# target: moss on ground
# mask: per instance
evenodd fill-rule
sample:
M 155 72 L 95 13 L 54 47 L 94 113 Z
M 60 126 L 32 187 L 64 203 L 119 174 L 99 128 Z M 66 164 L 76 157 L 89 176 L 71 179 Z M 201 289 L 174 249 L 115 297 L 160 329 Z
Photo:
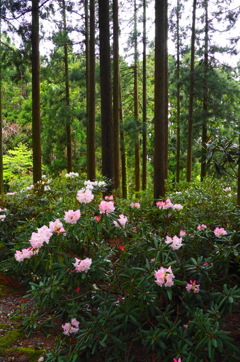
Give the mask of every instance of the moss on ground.
M 23 336 L 22 332 L 18 329 L 14 329 L 16 330 L 7 331 L 4 336 L 1 336 L 0 339 L 0 356 L 4 356 L 7 348 L 12 345 L 12 344 L 18 340 L 23 337 Z

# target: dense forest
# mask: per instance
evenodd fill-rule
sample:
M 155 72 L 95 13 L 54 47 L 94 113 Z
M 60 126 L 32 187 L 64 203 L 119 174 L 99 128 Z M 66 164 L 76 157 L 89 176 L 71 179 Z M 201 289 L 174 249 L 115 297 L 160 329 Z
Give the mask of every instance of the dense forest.
M 97 180 L 100 176 L 113 181 L 111 188 L 118 190 L 118 194 L 126 198 L 129 190 L 137 192 L 154 187 L 154 197 L 164 196 L 168 183 L 176 185 L 180 182 L 198 180 L 217 175 L 224 176 L 236 183 L 239 178 L 239 63 L 237 59 L 239 44 L 239 4 L 232 0 L 213 1 L 177 0 L 170 3 L 166 0 L 159 1 L 135 0 L 94 1 L 42 0 L 23 1 L 1 0 L 1 104 L 1 160 L 0 164 L 1 190 L 14 190 L 17 184 L 41 181 L 42 173 L 53 177 L 64 172 L 78 172 L 83 179 Z

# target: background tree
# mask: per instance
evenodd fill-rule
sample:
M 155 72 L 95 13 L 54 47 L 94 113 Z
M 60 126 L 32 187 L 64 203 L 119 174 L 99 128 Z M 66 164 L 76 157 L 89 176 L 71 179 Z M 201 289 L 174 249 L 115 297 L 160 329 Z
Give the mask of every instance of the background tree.
M 166 24 L 165 24 L 167 17 L 167 0 L 163 0 L 161 1 L 155 1 L 155 74 L 155 92 L 154 99 L 155 103 L 154 114 L 154 198 L 164 197 L 165 193 L 165 178 L 166 172 L 165 168 L 166 164 L 166 113 L 166 89 L 167 85 L 166 72 L 166 61 L 167 43 Z
M 32 138 L 33 160 L 33 182 L 36 183 L 41 180 L 42 174 L 42 169 L 41 146 L 41 131 L 40 108 L 40 66 L 39 43 L 39 0 L 32 0 L 32 33 L 31 37 L 32 47 Z
M 99 29 L 100 51 L 100 73 L 101 95 L 101 114 L 102 136 L 102 172 L 103 176 L 109 179 L 113 180 L 114 173 L 113 170 L 113 146 L 112 111 L 112 97 L 111 74 L 110 49 L 110 41 L 109 18 L 109 2 L 106 0 L 99 0 Z

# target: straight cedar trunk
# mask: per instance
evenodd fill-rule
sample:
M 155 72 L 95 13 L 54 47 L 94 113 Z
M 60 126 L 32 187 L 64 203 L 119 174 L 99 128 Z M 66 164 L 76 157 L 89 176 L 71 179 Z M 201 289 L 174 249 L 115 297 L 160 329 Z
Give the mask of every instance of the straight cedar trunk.
M 146 87 L 146 0 L 143 0 L 143 48 L 142 69 L 142 118 L 143 124 L 142 145 L 142 189 L 144 190 L 146 189 L 147 181 L 147 111 L 146 104 L 147 100 Z
M 120 104 L 119 93 L 120 83 L 119 79 L 120 75 L 119 68 L 119 33 L 118 10 L 118 0 L 113 0 L 113 134 L 114 148 L 113 152 L 114 160 L 114 189 L 119 191 L 120 187 L 121 164 L 120 161 Z
M 87 173 L 88 179 L 92 180 L 92 181 L 96 179 L 96 157 L 95 153 L 96 143 L 95 117 L 95 103 L 96 99 L 95 82 L 95 0 L 90 0 L 90 20 L 88 24 L 88 1 L 86 1 L 87 5 L 86 18 L 86 54 L 87 62 L 86 60 L 87 68 L 87 106 L 87 116 L 88 120 L 87 131 Z
M 3 195 L 4 193 L 3 178 L 3 136 L 2 129 L 3 131 L 2 116 L 2 64 L 2 52 L 1 37 L 2 33 L 1 22 L 1 5 L 0 8 L 0 195 Z
M 176 146 L 177 150 L 176 155 L 176 182 L 179 183 L 180 179 L 180 35 L 179 31 L 180 11 L 180 4 L 179 0 L 177 2 L 177 27 L 177 56 L 176 72 L 177 80 L 177 123 L 177 133 Z
M 113 169 L 113 141 L 112 118 L 112 98 L 111 75 L 110 50 L 110 42 L 109 19 L 109 0 L 99 0 L 99 28 L 100 50 L 100 75 L 101 97 L 101 115 L 102 137 L 102 173 L 104 177 L 113 181 L 114 174 Z M 111 191 L 111 186 L 108 191 Z
M 72 147 L 71 126 L 71 119 L 69 118 L 70 104 L 70 100 L 69 81 L 69 77 L 68 56 L 68 51 L 67 36 L 66 15 L 65 4 L 65 0 L 62 0 L 63 12 L 63 18 L 64 36 L 65 40 L 64 45 L 64 56 L 65 78 L 65 96 L 67 111 L 66 127 L 67 155 L 67 170 L 68 172 L 72 172 Z
M 207 134 L 207 130 L 208 108 L 208 67 L 209 59 L 208 61 L 209 55 L 208 56 L 209 48 L 208 43 L 209 31 L 208 10 L 208 1 L 205 1 L 205 38 L 204 62 L 204 70 L 203 91 L 203 113 L 202 134 L 202 147 L 201 168 L 201 180 L 202 182 L 206 175 L 206 158 L 205 153 L 206 155 Z
M 41 130 L 40 107 L 40 67 L 39 44 L 39 0 L 32 0 L 32 33 L 31 37 L 32 47 L 32 136 L 33 158 L 33 182 L 34 184 L 41 180 L 42 174 L 41 146 Z
M 137 11 L 136 0 L 134 0 L 134 113 L 135 121 L 138 122 L 139 118 L 138 99 L 139 95 L 138 94 L 138 52 L 137 25 Z M 136 192 L 140 191 L 140 152 L 139 137 L 139 133 L 137 130 L 135 137 L 135 186 L 135 190 Z
M 239 152 L 238 167 L 238 173 L 237 178 L 238 176 L 237 183 L 237 204 L 240 208 L 240 135 L 239 137 Z
M 196 15 L 196 0 L 193 0 L 192 21 L 191 47 L 191 54 L 190 75 L 190 79 L 189 100 L 188 121 L 188 126 L 187 145 L 188 143 L 187 150 L 187 172 L 186 176 L 187 182 L 191 182 L 192 176 L 192 149 L 193 127 L 193 113 L 194 91 L 194 85 L 195 79 L 194 75 L 195 67 L 194 69 L 195 47 L 195 41 L 196 31 L 195 27 Z
M 167 50 L 166 25 L 165 23 L 167 19 L 166 13 L 167 9 L 167 0 L 156 0 L 155 3 L 155 80 L 154 103 L 155 101 L 154 110 L 154 150 L 153 154 L 154 158 L 153 160 L 154 168 L 154 198 L 157 199 L 165 196 L 165 186 L 166 164 L 166 126 L 167 122 L 166 117 L 166 89 L 167 85 L 166 68 L 166 56 Z
M 165 179 L 167 179 L 168 175 L 168 50 L 167 46 L 168 42 L 167 43 L 168 35 L 168 1 L 165 1 L 164 11 L 164 15 L 165 19 L 164 20 L 165 32 L 164 36 L 165 40 L 164 46 L 165 45 L 164 53 L 165 55 Z
M 126 199 L 127 199 L 127 164 L 125 148 L 125 144 L 124 131 L 123 127 L 120 127 L 120 152 L 121 156 L 122 174 L 122 197 Z M 120 125 L 123 125 L 123 117 L 122 106 L 121 87 L 119 82 L 119 91 L 120 111 Z

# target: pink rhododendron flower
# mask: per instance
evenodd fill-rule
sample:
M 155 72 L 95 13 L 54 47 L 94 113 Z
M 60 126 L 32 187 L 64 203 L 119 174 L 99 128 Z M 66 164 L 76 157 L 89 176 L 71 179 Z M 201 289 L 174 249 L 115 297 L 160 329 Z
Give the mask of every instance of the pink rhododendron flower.
M 156 202 L 156 206 L 160 208 L 158 209 L 164 208 L 162 207 L 166 204 L 165 203 L 162 199 L 162 201 Z
M 208 227 L 204 224 L 199 224 L 197 227 L 198 230 L 201 231 L 207 228 Z
M 183 206 L 180 204 L 175 204 L 171 207 L 174 207 L 172 208 L 179 211 L 183 209 Z
M 164 204 L 162 208 L 165 209 L 172 208 L 173 206 L 173 205 L 170 199 L 168 198 L 165 202 L 165 206 Z
M 140 206 L 140 203 L 136 202 L 137 203 L 132 202 L 130 205 L 130 207 L 134 208 L 138 208 L 139 210 Z
M 75 268 L 75 272 L 82 272 L 87 271 L 89 270 L 92 263 L 92 259 L 88 258 L 83 259 L 83 260 L 76 258 L 75 259 L 75 263 L 73 263 L 73 264 Z
M 4 215 L 0 215 L 0 221 L 4 221 L 6 217 L 6 215 L 2 214 Z
M 85 190 L 82 189 L 77 192 L 77 200 L 82 203 L 89 203 L 93 200 L 94 196 L 94 195 L 90 189 L 87 189 Z
M 173 238 L 172 238 L 168 236 L 166 238 L 165 243 L 171 243 L 170 247 L 174 250 L 175 250 L 179 249 L 182 245 L 182 238 L 175 235 Z
M 226 235 L 227 233 L 227 231 L 223 228 L 216 227 L 214 231 L 214 233 L 216 237 L 220 237 Z
M 172 272 L 171 266 L 167 268 L 161 267 L 160 269 L 156 271 L 154 275 L 156 279 L 155 281 L 159 286 L 163 286 L 164 285 L 168 287 L 170 287 L 174 284 L 173 279 L 175 277 Z
M 188 292 L 193 291 L 195 293 L 199 293 L 200 289 L 199 290 L 200 284 L 196 284 L 196 280 L 192 281 L 192 280 L 189 281 L 191 282 L 186 285 L 186 289 Z
M 179 232 L 180 237 L 182 237 L 186 236 L 186 230 L 180 230 L 180 234 Z
M 94 218 L 98 223 L 101 219 L 101 217 L 99 216 L 95 216 Z
M 28 248 L 20 250 L 22 251 L 17 250 L 15 253 L 14 258 L 15 256 L 16 261 L 21 262 L 25 259 L 28 258 L 32 257 L 32 256 L 37 254 L 39 251 L 38 249 L 34 249 L 30 247 Z
M 7 195 L 14 195 L 18 192 L 14 191 L 16 192 L 9 192 L 5 194 Z
M 119 248 L 121 251 L 124 251 L 125 248 L 124 245 L 120 245 Z
M 113 195 L 107 195 L 103 198 L 105 198 L 105 200 L 110 201 L 114 200 L 114 199 Z
M 177 358 L 173 358 L 173 362 L 182 362 L 181 358 L 175 359 Z
M 63 330 L 63 334 L 68 335 L 68 336 L 73 333 L 77 333 L 79 330 L 79 322 L 75 319 L 77 318 L 73 318 L 70 323 L 66 323 L 63 325 L 62 326 Z
M 114 202 L 112 201 L 108 201 L 102 200 L 99 205 L 99 209 L 101 214 L 107 214 L 113 212 L 115 209 Z
M 115 226 L 119 227 L 119 223 L 122 227 L 125 227 L 125 225 L 128 220 L 128 218 L 123 215 L 125 214 L 120 214 L 118 219 L 116 219 L 118 220 L 113 222 Z
M 35 249 L 36 248 L 41 248 L 44 242 L 48 244 L 53 232 L 45 225 L 44 225 L 40 228 L 39 228 L 37 232 L 33 232 L 29 241 L 30 241 L 31 246 Z
M 65 231 L 65 230 L 61 221 L 59 220 L 61 219 L 56 219 L 55 221 L 51 221 L 49 224 L 49 228 L 52 232 L 56 232 L 57 234 L 64 233 Z
M 64 220 L 68 223 L 72 223 L 72 224 L 76 223 L 81 216 L 80 210 L 72 211 L 74 210 L 69 210 L 65 212 Z

